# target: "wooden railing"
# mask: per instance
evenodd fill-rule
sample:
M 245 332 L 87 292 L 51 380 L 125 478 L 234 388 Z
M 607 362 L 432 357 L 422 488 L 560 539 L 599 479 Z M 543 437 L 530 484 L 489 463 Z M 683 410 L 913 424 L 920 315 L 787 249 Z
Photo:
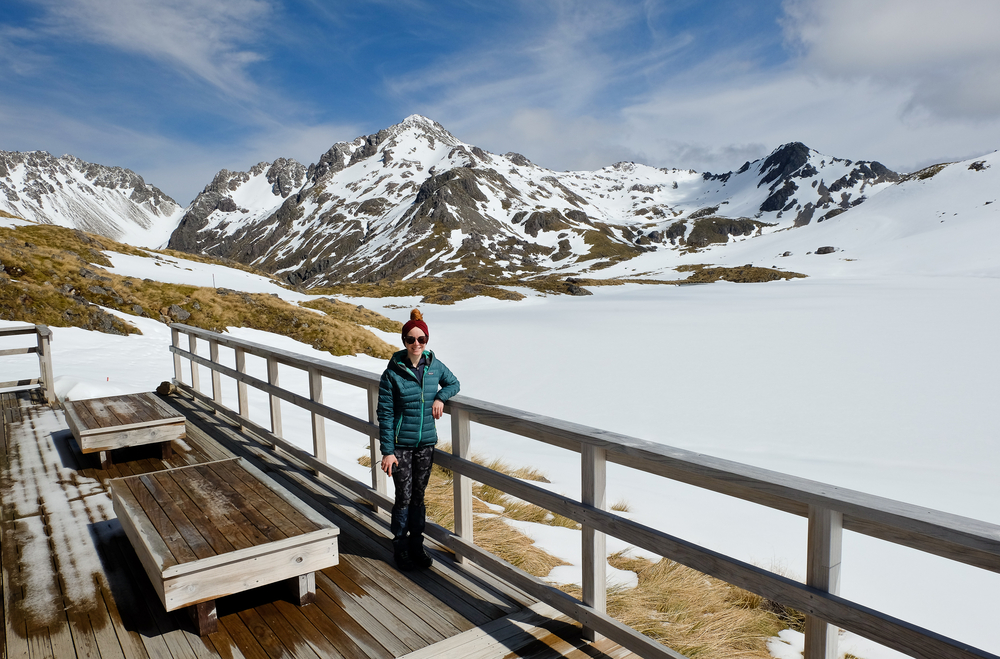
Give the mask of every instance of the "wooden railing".
M 999 659 L 990 653 L 839 597 L 842 530 L 847 529 L 993 572 L 1000 572 L 1000 526 L 584 426 L 458 395 L 445 404 L 452 423 L 452 453 L 437 452 L 435 461 L 454 472 L 455 532 L 429 523 L 427 534 L 455 552 L 461 561 L 473 562 L 581 622 L 590 639 L 602 634 L 643 657 L 681 657 L 605 614 L 605 535 L 610 535 L 807 614 L 805 659 L 836 659 L 836 626 L 915 657 Z M 296 456 L 318 473 L 337 481 L 380 508 L 392 508 L 379 462 L 376 410 L 379 375 L 175 323 L 171 326 L 176 386 L 258 435 L 263 440 Z M 612 513 L 606 509 L 606 465 L 608 461 L 807 518 L 807 580 L 804 584 Z M 475 545 L 472 528 L 472 481 L 477 481 L 581 523 L 583 531 L 583 601 L 577 600 Z M 578 501 L 481 466 L 470 460 L 472 422 L 580 453 L 583 489 Z M 368 436 L 372 463 L 371 487 L 358 481 L 327 463 L 323 419 L 328 419 Z M 367 390 L 367 421 L 323 405 L 322 385 L 324 377 Z M 281 400 L 308 410 L 312 416 L 312 453 L 299 448 L 282 437 Z M 270 428 L 249 421 L 247 386 L 269 394 Z M 279 387 L 278 364 L 305 371 L 309 378 L 308 398 Z M 222 404 L 220 377 L 224 375 L 237 381 L 238 411 Z M 246 354 L 259 356 L 267 361 L 267 381 L 246 374 Z M 211 395 L 201 392 L 198 365 L 211 369 Z M 235 350 L 235 369 L 219 363 L 219 345 Z M 190 361 L 191 383 L 182 381 L 182 358 Z M 208 342 L 209 357 L 198 354 L 198 341 Z M 181 348 L 180 334 L 187 334 L 188 349 Z
M 37 353 L 39 365 L 39 378 L 14 380 L 0 383 L 0 389 L 13 389 L 18 390 L 39 388 L 46 400 L 50 404 L 56 401 L 53 385 L 53 378 L 51 350 L 52 331 L 45 325 L 0 328 L 0 338 L 21 335 L 35 334 L 37 338 L 36 346 L 0 350 L 0 357 L 24 354 Z

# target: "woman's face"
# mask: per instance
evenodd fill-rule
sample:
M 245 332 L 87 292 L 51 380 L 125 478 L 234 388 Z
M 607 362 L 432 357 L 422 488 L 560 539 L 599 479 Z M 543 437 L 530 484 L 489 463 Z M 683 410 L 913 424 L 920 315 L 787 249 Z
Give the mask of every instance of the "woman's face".
M 408 332 L 407 336 L 416 339 L 424 339 L 425 343 L 421 343 L 420 340 L 414 340 L 413 343 L 408 343 L 404 341 L 404 345 L 413 362 L 418 361 L 426 346 L 427 338 L 422 329 L 418 327 L 414 327 Z

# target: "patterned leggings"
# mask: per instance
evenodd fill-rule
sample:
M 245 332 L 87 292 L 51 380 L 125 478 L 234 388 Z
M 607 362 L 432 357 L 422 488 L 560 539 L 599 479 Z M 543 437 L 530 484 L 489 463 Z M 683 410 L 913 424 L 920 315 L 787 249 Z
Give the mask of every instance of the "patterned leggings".
M 425 512 L 424 495 L 428 483 L 434 456 L 434 446 L 427 446 L 416 449 L 398 448 L 394 451 L 398 464 L 394 467 L 392 476 L 395 487 L 395 503 L 392 510 L 390 529 L 393 535 L 393 542 L 399 546 L 408 538 L 410 545 L 419 545 L 422 541 L 422 536 L 425 526 Z

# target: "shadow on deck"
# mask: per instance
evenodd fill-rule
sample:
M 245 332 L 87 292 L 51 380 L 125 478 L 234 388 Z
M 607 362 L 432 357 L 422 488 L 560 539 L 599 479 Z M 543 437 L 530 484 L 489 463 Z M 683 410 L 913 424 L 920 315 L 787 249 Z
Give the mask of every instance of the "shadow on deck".
M 233 427 L 195 401 L 174 396 L 163 399 L 187 418 L 187 440 L 174 442 L 174 457 L 163 461 L 156 445 L 117 450 L 113 467 L 103 471 L 95 454 L 81 454 L 61 412 L 24 393 L 0 395 L 4 418 L 0 434 L 0 513 L 4 624 L 0 632 L 5 657 L 262 657 L 439 657 L 534 657 L 633 657 L 607 640 L 591 645 L 581 639 L 579 625 L 473 565 L 458 565 L 448 551 L 432 546 L 433 568 L 426 572 L 400 573 L 393 567 L 387 517 L 376 515 L 352 494 L 283 453 L 268 448 L 251 435 Z M 107 484 L 109 479 L 233 457 L 244 457 L 340 527 L 340 565 L 316 573 L 317 602 L 300 608 L 290 602 L 280 583 L 218 599 L 219 632 L 199 638 L 185 612 L 166 613 L 112 510 Z

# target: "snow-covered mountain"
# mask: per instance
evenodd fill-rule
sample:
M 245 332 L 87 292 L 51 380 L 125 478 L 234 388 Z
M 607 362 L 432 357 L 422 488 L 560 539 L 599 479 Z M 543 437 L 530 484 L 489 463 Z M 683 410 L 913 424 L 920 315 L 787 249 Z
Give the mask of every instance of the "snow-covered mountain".
M 168 244 L 175 249 L 208 253 L 250 263 L 308 287 L 344 281 L 363 281 L 472 271 L 484 275 L 518 278 L 549 272 L 591 274 L 649 251 L 688 251 L 731 240 L 824 221 L 855 206 L 899 180 L 899 176 L 876 162 L 856 162 L 825 156 L 799 143 L 785 144 L 763 159 L 744 164 L 738 171 L 718 175 L 623 162 L 591 172 L 557 172 L 539 167 L 517 153 L 497 155 L 460 141 L 438 123 L 415 114 L 389 129 L 335 145 L 308 169 L 290 159 L 260 164 L 247 173 L 222 170 L 186 212 Z
M 80 229 L 139 246 L 162 247 L 184 213 L 184 209 L 168 196 L 131 170 L 89 163 L 70 155 L 55 157 L 44 151 L 20 152 L 0 151 L 0 210 L 32 221 Z

